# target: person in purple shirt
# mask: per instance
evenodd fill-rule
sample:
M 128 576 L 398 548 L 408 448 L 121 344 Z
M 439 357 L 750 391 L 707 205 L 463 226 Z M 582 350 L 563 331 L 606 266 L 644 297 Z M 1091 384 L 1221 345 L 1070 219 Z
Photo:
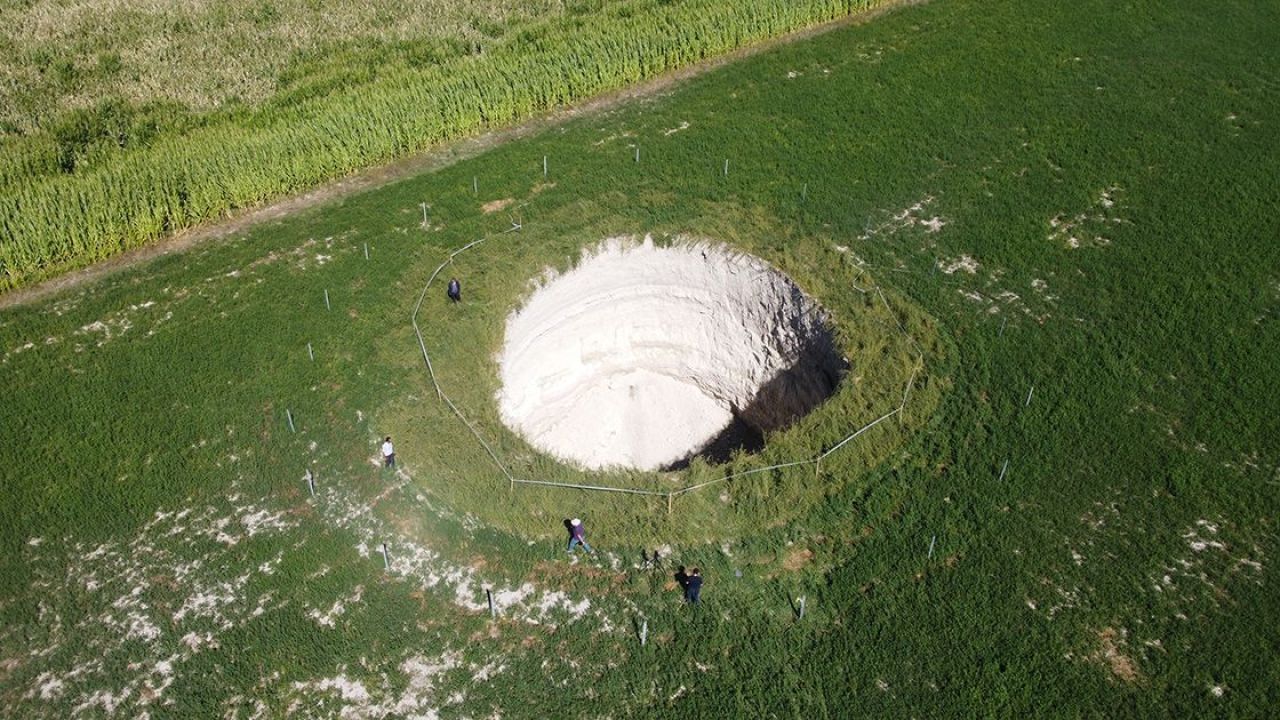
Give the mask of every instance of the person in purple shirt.
M 569 540 L 567 550 L 568 553 L 572 554 L 575 545 L 581 545 L 587 553 L 593 552 L 590 546 L 585 539 L 585 530 L 581 520 L 578 518 L 574 518 L 567 523 L 569 534 Z

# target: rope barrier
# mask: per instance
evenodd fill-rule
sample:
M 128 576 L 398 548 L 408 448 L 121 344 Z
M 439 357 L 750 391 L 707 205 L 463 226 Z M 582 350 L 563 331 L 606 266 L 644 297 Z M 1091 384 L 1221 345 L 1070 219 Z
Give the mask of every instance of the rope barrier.
M 478 431 L 443 391 L 438 381 L 417 320 L 422 305 L 429 289 L 442 270 L 451 263 L 456 256 L 486 241 L 490 237 L 483 237 L 451 252 L 430 276 L 421 293 L 411 315 L 411 321 L 429 376 L 438 396 L 464 424 L 494 462 L 511 485 L 522 484 L 662 497 L 667 497 L 669 513 L 672 498 L 713 485 L 753 475 L 797 466 L 817 464 L 868 430 L 903 411 L 919 370 L 923 367 L 923 352 L 894 313 L 879 285 L 875 285 L 875 290 L 900 331 L 920 354 L 904 391 L 901 405 L 860 428 L 829 449 L 813 458 L 778 464 L 739 472 L 672 491 L 659 491 L 599 485 L 580 484 L 515 478 Z M 517 231 L 521 227 L 517 225 L 501 234 Z

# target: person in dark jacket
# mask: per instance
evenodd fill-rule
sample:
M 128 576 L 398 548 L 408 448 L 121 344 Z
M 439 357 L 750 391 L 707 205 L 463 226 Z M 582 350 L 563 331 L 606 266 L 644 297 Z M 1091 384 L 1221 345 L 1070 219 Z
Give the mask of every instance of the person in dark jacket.
M 700 569 L 695 567 L 690 570 L 685 578 L 684 583 L 685 600 L 691 604 L 698 604 L 700 601 L 700 593 L 703 579 L 700 574 Z
M 571 554 L 575 546 L 580 544 L 587 553 L 593 552 L 590 546 L 585 539 L 585 530 L 581 520 L 577 518 L 575 518 L 568 522 L 569 538 L 567 552 Z
M 460 282 L 455 278 L 451 278 L 447 287 L 447 293 L 450 300 L 454 302 L 460 302 L 461 296 Z

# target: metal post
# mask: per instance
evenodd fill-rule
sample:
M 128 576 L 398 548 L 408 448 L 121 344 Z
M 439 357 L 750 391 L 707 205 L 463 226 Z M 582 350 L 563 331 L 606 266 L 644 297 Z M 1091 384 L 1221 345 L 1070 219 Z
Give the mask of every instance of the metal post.
M 315 488 L 314 477 L 310 469 L 307 469 L 305 478 L 308 484 L 311 496 L 314 497 L 315 495 Z
M 1002 321 L 998 335 L 998 337 L 1002 337 L 1005 327 L 1007 323 L 1007 316 L 1002 318 Z
M 544 155 L 543 162 L 543 170 L 544 178 L 546 178 L 548 174 L 548 160 L 546 155 Z
M 473 176 L 473 194 L 478 194 L 478 178 L 475 176 Z
M 422 229 L 427 230 L 429 226 L 428 221 L 428 204 L 424 202 L 419 204 L 422 209 L 423 214 Z
M 672 512 L 672 502 L 673 494 L 668 492 L 667 497 L 667 511 L 668 517 Z
M 1024 407 L 1029 405 L 1031 401 L 1034 390 L 1034 385 L 1032 385 L 1029 391 Z
M 381 552 L 383 556 L 384 560 L 384 569 L 389 570 L 389 563 L 388 548 L 385 542 L 381 544 Z
M 310 361 L 314 362 L 314 355 L 312 347 L 312 344 L 308 341 L 307 346 Z
M 1009 462 L 1007 458 L 1003 464 L 1002 469 L 1000 473 L 997 481 L 998 483 L 1002 481 L 1007 469 Z
M 638 145 L 637 145 L 635 149 L 635 161 L 637 164 L 640 160 L 640 149 Z
M 647 625 L 647 619 L 642 621 L 640 632 L 640 643 L 642 647 L 646 645 L 647 641 L 648 628 Z
M 294 422 L 290 410 L 286 409 L 288 424 L 290 428 L 291 432 L 296 432 Z
M 806 597 L 802 595 L 799 599 L 799 619 L 802 620 L 804 619 L 806 604 Z
M 327 289 L 324 289 L 324 297 L 326 308 L 326 310 L 331 310 L 331 306 L 329 296 Z
M 728 159 L 725 159 L 724 162 L 723 170 L 723 174 L 726 178 L 727 176 L 729 167 L 729 163 Z
M 927 557 L 931 559 L 934 552 L 936 541 L 936 535 L 934 535 L 931 540 Z
M 491 615 L 491 618 L 496 619 L 496 609 L 494 605 L 491 589 L 486 588 L 486 593 L 490 615 Z
M 364 257 L 367 262 L 369 259 L 369 252 L 367 243 L 363 243 L 364 253 Z

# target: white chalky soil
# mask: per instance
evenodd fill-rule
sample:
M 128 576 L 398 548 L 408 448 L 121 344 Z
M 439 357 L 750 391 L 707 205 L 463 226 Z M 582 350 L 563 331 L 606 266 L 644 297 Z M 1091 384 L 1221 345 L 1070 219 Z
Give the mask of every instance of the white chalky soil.
M 844 368 L 821 310 L 790 280 L 760 260 L 709 243 L 657 248 L 647 236 L 641 244 L 627 239 L 611 239 L 583 258 L 577 267 L 542 284 L 525 305 L 509 317 L 499 362 L 502 385 L 498 398 L 502 419 L 538 449 L 591 469 L 619 466 L 650 470 L 671 466 L 696 454 L 738 419 L 761 433 L 785 426 L 830 396 Z

